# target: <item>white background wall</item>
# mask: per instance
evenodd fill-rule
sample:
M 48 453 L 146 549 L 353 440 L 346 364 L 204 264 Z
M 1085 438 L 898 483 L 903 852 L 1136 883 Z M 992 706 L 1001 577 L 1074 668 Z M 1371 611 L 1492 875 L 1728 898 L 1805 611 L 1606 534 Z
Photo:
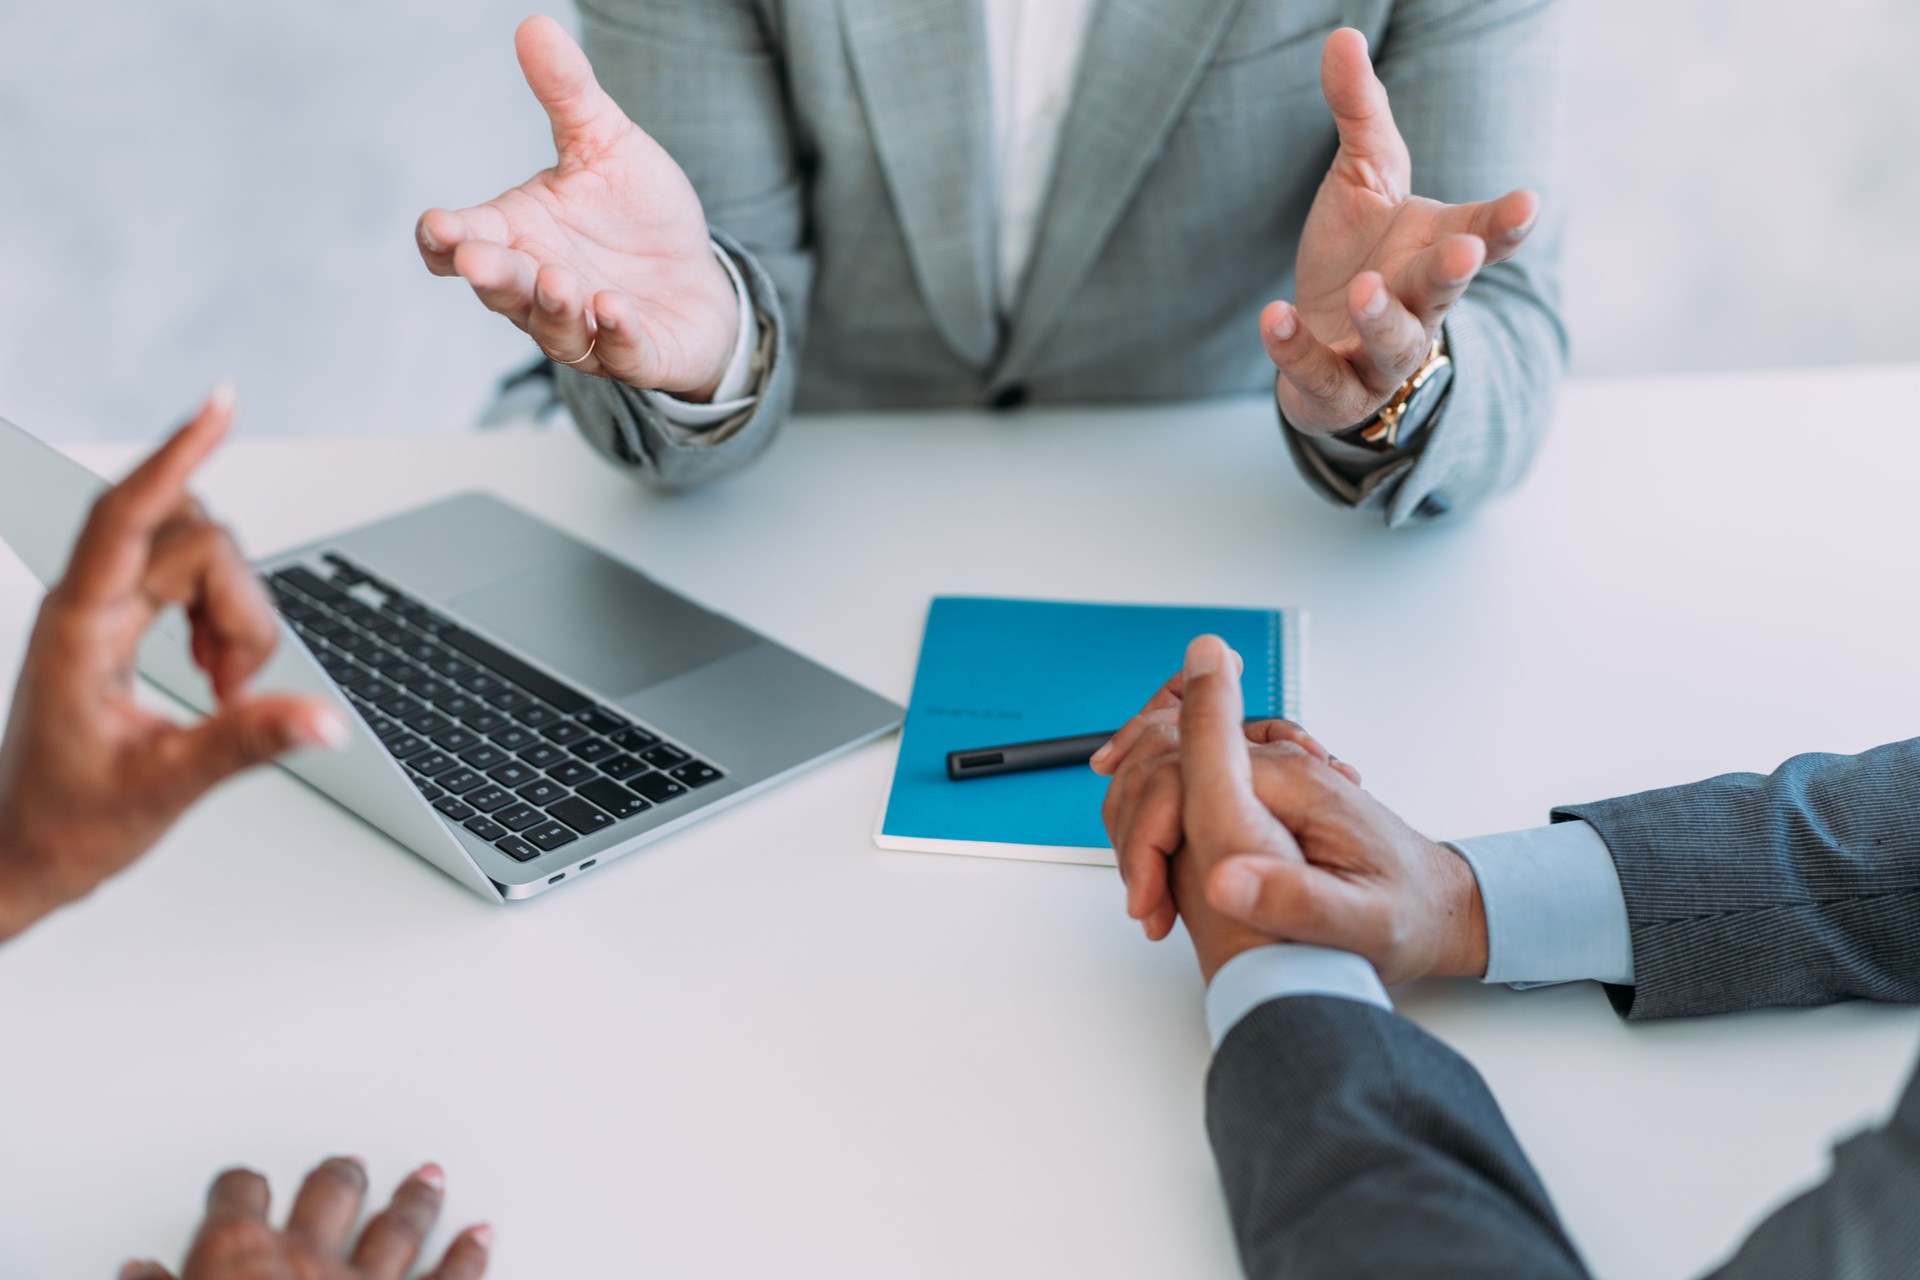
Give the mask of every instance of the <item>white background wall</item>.
M 410 227 L 420 208 L 487 198 L 549 160 L 544 124 L 513 66 L 510 29 L 538 0 L 338 0 L 325 6 L 240 4 L 232 0 L 103 0 L 83 8 L 15 0 L 0 7 L 0 413 L 60 439 L 148 437 L 223 374 L 240 378 L 249 432 L 456 430 L 472 425 L 498 374 L 528 353 L 523 340 L 450 283 L 426 276 L 411 248 Z M 1578 370 L 1599 373 L 1920 359 L 1920 7 L 1898 1 L 1571 0 L 1577 11 L 1571 134 L 1578 227 L 1568 274 Z

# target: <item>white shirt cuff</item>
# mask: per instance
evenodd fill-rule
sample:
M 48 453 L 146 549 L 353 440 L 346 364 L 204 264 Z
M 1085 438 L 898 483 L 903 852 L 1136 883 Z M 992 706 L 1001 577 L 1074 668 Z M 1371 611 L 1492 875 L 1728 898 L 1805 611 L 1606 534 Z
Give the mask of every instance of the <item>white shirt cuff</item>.
M 1484 905 L 1488 932 L 1488 969 L 1484 980 L 1526 987 L 1585 979 L 1630 986 L 1634 981 L 1631 932 L 1618 872 L 1603 838 L 1588 823 L 1578 821 L 1448 843 L 1466 860 L 1476 876 Z
M 681 426 L 704 427 L 715 425 L 751 408 L 757 400 L 757 395 L 747 394 L 754 376 L 753 357 L 760 344 L 758 320 L 745 282 L 731 256 L 715 242 L 711 247 L 724 267 L 735 289 L 740 309 L 738 335 L 734 352 L 710 403 L 689 402 L 662 391 L 645 390 L 640 393 L 664 419 Z
M 1323 995 L 1353 1000 L 1391 1010 L 1392 1004 L 1373 966 L 1359 955 L 1317 946 L 1289 943 L 1255 947 L 1232 958 L 1215 974 L 1206 994 L 1206 1018 L 1212 1045 L 1216 1050 L 1233 1027 L 1256 1007 L 1272 999 L 1303 995 Z

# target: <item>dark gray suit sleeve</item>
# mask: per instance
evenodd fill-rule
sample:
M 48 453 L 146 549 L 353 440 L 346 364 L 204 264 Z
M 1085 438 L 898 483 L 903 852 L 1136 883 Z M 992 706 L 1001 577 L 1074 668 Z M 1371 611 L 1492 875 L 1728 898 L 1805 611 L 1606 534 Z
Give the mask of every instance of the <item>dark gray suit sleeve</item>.
M 1893 1280 L 1920 1275 L 1920 1075 L 1913 1077 L 1892 1119 L 1885 1127 L 1852 1137 L 1836 1147 L 1830 1177 L 1768 1217 L 1711 1280 Z
M 1294 996 L 1261 1004 L 1230 1031 L 1215 1057 L 1207 1086 L 1207 1122 L 1245 1270 L 1254 1279 L 1374 1276 L 1550 1280 L 1588 1275 L 1543 1189 L 1480 1076 L 1464 1060 L 1411 1023 L 1374 1005 L 1325 996 Z
M 1567 214 L 1561 155 L 1565 6 L 1553 0 L 1398 0 L 1374 56 L 1412 159 L 1414 193 L 1453 205 L 1488 200 L 1525 186 L 1542 196 L 1541 221 L 1516 259 L 1485 268 L 1444 324 L 1455 375 L 1446 403 L 1407 457 L 1388 459 L 1378 481 L 1342 485 L 1324 460 L 1308 456 L 1315 443 L 1284 427 L 1297 462 L 1309 482 L 1334 501 L 1382 511 L 1392 527 L 1465 511 L 1516 484 L 1528 470 L 1547 429 L 1567 355 L 1567 336 L 1560 317 L 1560 268 Z
M 812 281 L 813 257 L 805 241 L 804 166 L 795 148 L 780 56 L 769 20 L 752 0 L 582 0 L 583 44 L 603 85 L 627 113 L 676 159 L 700 196 L 715 238 L 740 267 L 763 329 L 766 366 L 753 409 L 715 427 L 697 430 L 669 425 L 635 389 L 555 364 L 557 387 L 582 433 L 601 453 L 650 482 L 669 487 L 692 486 L 738 470 L 764 450 L 790 411 L 795 385 L 795 360 Z
M 1920 1002 L 1920 738 L 1849 756 L 1803 754 L 1769 775 L 1733 774 L 1690 785 L 1556 810 L 1555 820 L 1584 819 L 1600 833 L 1613 856 L 1627 904 L 1636 984 L 1607 990 L 1617 1009 L 1635 1019 L 1705 1014 L 1765 1006 L 1815 1005 L 1850 999 Z

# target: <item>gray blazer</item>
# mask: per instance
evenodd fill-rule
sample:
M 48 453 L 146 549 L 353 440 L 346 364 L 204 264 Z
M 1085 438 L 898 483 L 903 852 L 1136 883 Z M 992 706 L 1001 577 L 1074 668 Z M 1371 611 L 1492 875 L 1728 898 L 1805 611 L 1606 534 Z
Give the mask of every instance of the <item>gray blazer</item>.
M 722 242 L 743 267 L 763 322 L 773 330 L 770 373 L 755 410 L 706 433 L 670 427 L 632 390 L 557 367 L 560 389 L 582 431 L 607 455 L 661 485 L 692 485 L 738 469 L 765 447 L 789 411 L 1186 399 L 1272 390 L 1274 375 L 1256 329 L 1263 304 L 1290 295 L 1298 234 L 1337 145 L 1317 76 L 1323 38 L 1340 23 L 1367 31 L 1413 157 L 1415 191 L 1446 202 L 1478 201 L 1526 185 L 1543 192 L 1545 221 L 1519 260 L 1488 269 L 1447 323 L 1456 386 L 1417 458 L 1373 497 L 1394 523 L 1465 508 L 1514 483 L 1526 470 L 1544 431 L 1565 352 L 1556 288 L 1563 203 L 1556 160 L 1559 6 L 1552 0 L 1104 0 L 1094 17 L 1032 263 L 1009 318 L 994 308 L 987 74 L 980 0 L 581 0 L 585 46 L 606 88 L 686 169 Z M 1326 493 L 1336 488 L 1302 454 L 1303 471 Z
M 1373 1276 L 1584 1277 L 1586 1272 L 1484 1083 L 1466 1062 L 1402 1018 L 1369 1005 L 1321 997 L 1274 1000 L 1253 1011 L 1222 1042 L 1208 1084 L 1208 1122 L 1247 1272 L 1256 1277 Z M 1559 811 L 1592 823 L 1605 839 L 1620 872 L 1632 929 L 1636 987 L 1610 989 L 1616 1008 L 1635 1018 L 1714 1013 L 1768 1005 L 1807 1005 L 1846 999 L 1920 999 L 1920 739 L 1850 757 L 1800 756 L 1769 776 L 1741 775 Z M 1830 1177 L 1769 1216 L 1716 1275 L 1727 1280 L 1888 1280 L 1920 1274 L 1920 1078 L 1916 1073 L 1886 1126 L 1850 1138 L 1837 1148 Z

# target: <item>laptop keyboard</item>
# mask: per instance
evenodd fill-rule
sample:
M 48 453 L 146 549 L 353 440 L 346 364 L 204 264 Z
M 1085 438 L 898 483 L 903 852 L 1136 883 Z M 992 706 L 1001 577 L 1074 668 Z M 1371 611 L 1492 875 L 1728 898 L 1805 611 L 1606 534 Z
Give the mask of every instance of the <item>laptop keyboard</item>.
M 284 616 L 426 798 L 446 819 L 522 862 L 619 825 L 724 777 L 719 769 L 629 718 L 524 662 L 336 554 L 326 553 L 323 572 L 297 565 L 274 572 L 266 580 Z

